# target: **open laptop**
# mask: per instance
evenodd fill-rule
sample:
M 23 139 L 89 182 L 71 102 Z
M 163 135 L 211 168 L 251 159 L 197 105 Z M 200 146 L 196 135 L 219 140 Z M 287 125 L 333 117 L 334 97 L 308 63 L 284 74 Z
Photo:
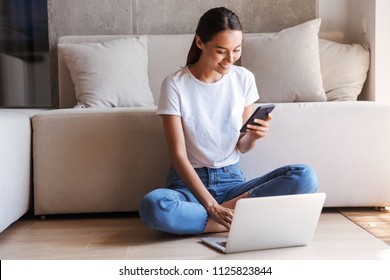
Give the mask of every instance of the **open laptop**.
M 326 193 L 314 193 L 310 194 L 302 194 L 241 199 L 237 202 L 232 223 L 228 236 L 220 237 L 207 237 L 201 238 L 201 241 L 224 253 L 229 253 L 286 247 L 306 245 L 312 241 L 324 203 L 326 197 Z

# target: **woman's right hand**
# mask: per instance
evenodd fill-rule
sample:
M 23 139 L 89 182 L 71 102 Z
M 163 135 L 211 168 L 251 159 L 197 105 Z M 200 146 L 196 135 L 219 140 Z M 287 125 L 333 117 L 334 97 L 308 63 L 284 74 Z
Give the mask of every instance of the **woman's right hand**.
M 229 208 L 224 207 L 218 204 L 214 204 L 207 208 L 207 211 L 210 217 L 211 218 L 215 221 L 223 226 L 229 230 L 231 225 L 234 213 L 234 210 Z

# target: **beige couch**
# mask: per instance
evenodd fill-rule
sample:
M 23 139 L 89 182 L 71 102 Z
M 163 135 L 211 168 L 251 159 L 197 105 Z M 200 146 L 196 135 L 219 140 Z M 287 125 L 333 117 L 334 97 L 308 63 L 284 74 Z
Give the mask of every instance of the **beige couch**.
M 138 211 L 140 199 L 150 190 L 163 186 L 170 162 L 166 149 L 161 119 L 155 115 L 156 107 L 130 108 L 71 108 L 76 104 L 74 84 L 61 53 L 58 58 L 61 108 L 38 114 L 32 118 L 33 133 L 34 185 L 34 212 L 38 215 L 70 213 Z M 343 102 L 303 102 L 277 103 L 270 133 L 265 140 L 258 144 L 255 150 L 242 156 L 240 163 L 248 179 L 258 176 L 279 166 L 291 163 L 307 163 L 315 168 L 319 177 L 319 191 L 327 193 L 326 206 L 390 206 L 390 128 L 390 106 L 368 101 L 347 101 Z M 144 37 L 147 41 L 148 71 L 151 90 L 156 104 L 159 97 L 159 88 L 164 77 L 183 66 L 193 35 L 149 35 Z M 124 36 L 70 36 L 60 38 L 60 43 L 75 43 L 98 42 L 115 39 Z

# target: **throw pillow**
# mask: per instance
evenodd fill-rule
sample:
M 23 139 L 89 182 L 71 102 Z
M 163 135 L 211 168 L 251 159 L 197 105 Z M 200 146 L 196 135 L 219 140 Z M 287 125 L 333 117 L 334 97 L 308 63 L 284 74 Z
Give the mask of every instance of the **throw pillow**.
M 149 86 L 148 71 L 148 59 L 146 45 L 146 41 L 141 38 L 135 37 L 127 37 L 106 41 L 99 43 L 93 43 L 73 44 L 67 43 L 58 45 L 58 50 L 63 56 L 75 85 L 76 97 L 78 101 L 77 107 L 130 107 L 151 106 L 155 103 Z
M 315 19 L 296 26 L 285 29 L 277 33 L 266 33 L 245 37 L 243 42 L 242 65 L 254 73 L 260 96 L 260 102 L 303 102 L 326 101 L 326 97 L 322 82 L 319 53 L 318 33 L 322 19 Z
M 321 71 L 322 71 L 323 83 L 327 98 L 328 101 L 356 101 L 362 90 L 365 81 L 367 77 L 367 73 L 369 69 L 370 59 L 370 54 L 367 46 L 359 44 L 343 44 L 323 39 L 319 40 L 320 51 Z

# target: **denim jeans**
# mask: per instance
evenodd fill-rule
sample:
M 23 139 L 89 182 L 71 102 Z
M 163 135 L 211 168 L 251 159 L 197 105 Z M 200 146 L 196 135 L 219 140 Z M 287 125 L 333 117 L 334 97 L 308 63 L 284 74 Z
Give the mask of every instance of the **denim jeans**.
M 195 170 L 205 186 L 219 204 L 232 199 L 246 192 L 252 197 L 258 197 L 307 193 L 311 193 L 317 191 L 317 177 L 313 169 L 306 165 L 290 165 L 279 168 L 265 175 L 246 182 L 238 163 L 233 165 L 220 168 L 196 168 Z M 205 209 L 194 196 L 173 168 L 171 168 L 166 183 L 166 188 L 157 189 L 147 194 L 141 202 L 140 209 L 140 217 L 147 227 L 165 232 L 182 235 L 190 234 L 195 235 L 203 233 L 206 227 L 208 219 L 208 215 Z

